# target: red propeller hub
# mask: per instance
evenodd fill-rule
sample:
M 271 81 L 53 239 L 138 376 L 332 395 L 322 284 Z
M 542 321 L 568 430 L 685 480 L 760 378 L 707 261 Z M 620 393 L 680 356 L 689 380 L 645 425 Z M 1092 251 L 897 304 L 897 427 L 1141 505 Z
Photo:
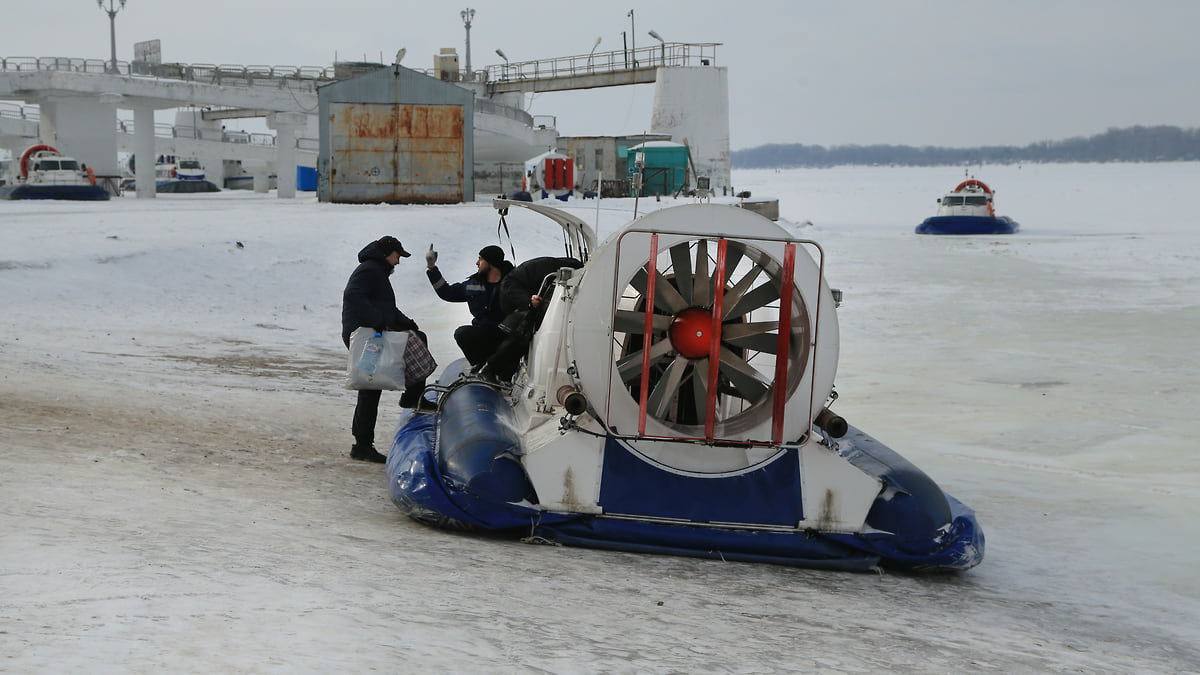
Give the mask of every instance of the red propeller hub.
M 683 311 L 674 317 L 669 329 L 669 337 L 673 346 L 678 353 L 690 359 L 697 359 L 707 357 L 710 352 L 713 316 L 710 311 L 697 307 L 693 307 Z

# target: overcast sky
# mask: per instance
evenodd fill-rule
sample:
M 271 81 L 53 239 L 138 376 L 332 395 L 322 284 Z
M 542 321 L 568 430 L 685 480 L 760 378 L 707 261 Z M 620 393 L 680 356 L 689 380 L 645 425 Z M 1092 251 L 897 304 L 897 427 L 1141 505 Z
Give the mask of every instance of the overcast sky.
M 601 38 L 597 52 L 621 48 L 631 32 L 638 47 L 658 44 L 647 34 L 652 28 L 669 42 L 717 42 L 717 64 L 729 68 L 732 149 L 771 143 L 932 145 L 937 146 L 1016 145 L 1100 133 L 1111 127 L 1164 124 L 1199 127 L 1200 2 L 1185 0 L 999 0 L 993 2 L 872 0 L 854 1 L 756 0 L 625 3 L 464 0 L 460 6 L 426 0 L 292 0 L 288 2 L 248 2 L 244 0 L 129 0 L 116 18 L 118 60 L 131 60 L 134 42 L 158 38 L 165 62 L 259 65 L 331 65 L 334 60 L 391 60 L 399 47 L 406 48 L 405 66 L 430 69 L 438 49 L 454 46 L 465 63 L 465 30 L 459 11 L 469 6 L 476 10 L 470 34 L 473 69 L 501 62 L 494 50 L 502 49 L 512 62 L 584 54 Z M 93 0 L 6 0 L 0 31 L 0 56 L 59 56 L 106 59 L 110 51 L 108 18 Z M 536 95 L 529 111 L 557 116 L 560 133 L 570 136 L 648 132 L 653 85 Z

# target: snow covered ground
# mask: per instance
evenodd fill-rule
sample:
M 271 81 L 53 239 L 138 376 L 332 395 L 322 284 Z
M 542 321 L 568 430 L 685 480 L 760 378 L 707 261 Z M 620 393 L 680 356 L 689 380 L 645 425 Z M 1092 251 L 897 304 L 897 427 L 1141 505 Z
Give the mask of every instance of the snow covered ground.
M 912 229 L 963 176 L 961 168 L 864 168 L 734 171 L 737 188 L 780 199 L 784 225 L 825 248 L 831 285 L 844 291 L 836 412 L 905 455 L 976 511 L 989 541 L 983 565 L 958 575 L 853 574 L 542 546 L 428 529 L 402 517 L 387 499 L 382 466 L 348 460 L 353 393 L 342 389 L 345 352 L 339 338 L 340 293 L 361 245 L 393 233 L 414 253 L 392 276 L 401 308 L 422 324 L 442 365 L 458 357 L 450 332 L 467 318 L 465 306 L 441 303 L 428 286 L 420 253 L 434 242 L 449 279 L 466 277 L 481 246 L 497 242 L 497 217 L 487 201 L 455 206 L 341 206 L 241 192 L 116 199 L 108 203 L 0 202 L 0 671 L 17 672 L 785 672 L 1200 672 L 1200 420 L 1200 215 L 1188 199 L 1200 181 L 1200 164 L 986 166 L 973 173 L 997 190 L 997 211 L 1022 223 L 1013 237 L 917 237 Z M 507 217 L 518 259 L 561 252 L 556 226 L 523 211 Z M 597 228 L 603 239 L 631 216 L 632 199 L 601 202 Z M 382 404 L 377 444 L 386 448 L 399 408 L 391 392 Z M 595 223 L 595 201 L 573 201 L 567 206 Z M 672 205 L 641 199 L 640 211 Z

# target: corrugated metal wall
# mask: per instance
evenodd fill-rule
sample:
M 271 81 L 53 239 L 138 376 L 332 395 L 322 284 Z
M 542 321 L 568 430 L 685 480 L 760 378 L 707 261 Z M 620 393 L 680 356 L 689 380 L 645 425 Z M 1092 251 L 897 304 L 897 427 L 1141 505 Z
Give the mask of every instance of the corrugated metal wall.
M 337 103 L 329 104 L 330 154 L 330 201 L 337 203 L 457 203 L 464 201 L 464 113 L 461 105 L 440 104 Z

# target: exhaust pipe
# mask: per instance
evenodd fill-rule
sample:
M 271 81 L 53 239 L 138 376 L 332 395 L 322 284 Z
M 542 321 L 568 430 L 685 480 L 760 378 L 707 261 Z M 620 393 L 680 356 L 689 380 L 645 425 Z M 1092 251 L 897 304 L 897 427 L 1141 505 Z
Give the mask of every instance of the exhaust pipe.
M 562 385 L 557 392 L 557 399 L 560 405 L 562 405 L 568 414 L 575 416 L 579 415 L 586 411 L 588 403 L 586 397 L 577 389 L 569 385 Z
M 817 415 L 814 424 L 833 438 L 841 438 L 848 432 L 848 424 L 845 419 L 830 410 L 827 406 Z

